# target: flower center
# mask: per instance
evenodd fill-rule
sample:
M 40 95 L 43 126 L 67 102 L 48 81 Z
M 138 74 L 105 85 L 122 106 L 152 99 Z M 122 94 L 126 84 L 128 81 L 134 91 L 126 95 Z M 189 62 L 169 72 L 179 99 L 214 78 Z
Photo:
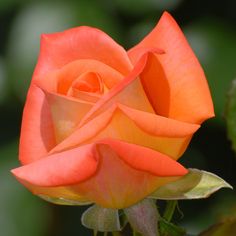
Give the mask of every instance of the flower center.
M 103 93 L 103 84 L 101 78 L 97 73 L 91 72 L 87 72 L 83 74 L 80 77 L 73 82 L 71 88 L 77 90 L 92 93 L 96 93 L 100 94 Z
M 93 103 L 97 102 L 97 101 L 104 92 L 105 89 L 106 91 L 106 88 L 99 74 L 94 72 L 85 72 L 76 79 L 74 80 L 69 89 L 67 95 Z

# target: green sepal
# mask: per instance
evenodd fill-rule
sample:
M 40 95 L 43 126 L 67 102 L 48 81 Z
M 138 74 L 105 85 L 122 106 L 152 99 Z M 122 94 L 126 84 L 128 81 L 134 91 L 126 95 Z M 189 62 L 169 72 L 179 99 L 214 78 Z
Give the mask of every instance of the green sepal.
M 153 199 L 144 199 L 144 200 L 128 208 L 124 209 L 128 222 L 129 222 L 133 229 L 135 231 L 142 234 L 144 236 L 157 236 L 159 235 L 158 230 L 158 224 L 159 214 L 156 207 L 155 202 Z
M 120 231 L 122 230 L 122 227 L 120 223 L 119 217 L 119 213 L 117 209 L 114 209 L 104 208 L 97 205 L 94 205 L 90 207 L 82 214 L 81 221 L 84 226 L 95 231 L 105 232 Z
M 222 188 L 233 188 L 225 181 L 223 179 L 212 173 L 200 170 L 194 169 L 189 169 L 189 173 L 184 176 L 178 180 L 165 185 L 161 187 L 149 196 L 149 198 L 159 199 L 166 200 L 173 200 L 190 199 L 194 199 L 207 198 L 213 193 L 217 191 Z

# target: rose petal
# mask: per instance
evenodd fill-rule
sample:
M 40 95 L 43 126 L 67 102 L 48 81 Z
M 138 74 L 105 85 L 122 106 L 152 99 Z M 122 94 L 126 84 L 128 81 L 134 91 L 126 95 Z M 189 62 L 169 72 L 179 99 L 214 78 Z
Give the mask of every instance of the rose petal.
M 100 167 L 95 175 L 87 181 L 84 182 L 72 187 L 76 191 L 87 198 L 106 208 L 115 208 L 122 209 L 131 205 L 132 205 L 141 200 L 151 193 L 159 187 L 170 182 L 178 179 L 180 177 L 158 177 L 145 171 L 142 171 L 135 169 L 124 160 L 135 158 L 135 164 L 138 164 L 137 159 L 141 158 L 144 162 L 149 163 L 149 151 L 145 152 L 142 152 L 142 157 L 140 154 L 136 160 L 136 154 L 138 154 L 141 149 L 137 146 L 133 148 L 124 143 L 120 143 L 121 146 L 115 146 L 116 141 L 107 140 L 108 145 L 98 145 L 98 149 L 101 155 L 100 162 Z M 160 169 L 158 163 L 159 153 L 155 152 L 155 155 L 150 159 L 150 163 L 154 164 L 157 168 L 157 172 Z M 119 156 L 112 148 L 124 148 L 123 152 L 124 156 Z M 185 169 L 177 164 L 175 168 L 181 170 L 179 173 L 186 173 Z M 125 153 L 130 147 L 133 150 L 127 152 L 127 156 Z M 108 146 L 113 143 L 113 147 Z M 141 166 L 143 164 L 141 160 L 140 162 Z
M 123 208 L 135 203 L 142 199 L 162 185 L 174 180 L 188 172 L 183 166 L 164 155 L 149 149 L 135 145 L 108 139 L 100 142 L 95 145 L 87 145 L 53 155 L 25 166 L 12 170 L 12 173 L 27 187 L 38 194 L 41 191 L 48 196 L 57 196 L 62 193 L 61 197 L 65 197 L 76 200 L 75 194 L 78 194 L 78 200 L 83 199 L 87 199 L 95 202 L 105 207 L 119 208 Z
M 153 115 L 149 113 L 132 110 L 124 109 L 120 108 L 115 110 L 109 124 L 93 137 L 84 142 L 94 142 L 98 140 L 110 137 L 114 138 L 131 143 L 147 147 L 168 155 L 174 159 L 178 159 L 182 155 L 186 149 L 191 139 L 193 134 L 199 127 L 198 125 L 194 125 L 187 123 L 181 122 L 179 123 L 174 120 L 165 118 L 160 116 Z M 65 139 L 65 143 L 69 144 L 69 137 L 68 139 L 68 143 Z M 176 129 L 176 133 L 172 130 Z
M 142 51 L 146 49 L 144 48 L 157 47 L 164 50 L 165 54 L 157 56 L 162 66 L 166 77 L 164 79 L 164 74 L 159 72 L 154 66 L 149 66 L 147 74 L 149 78 L 145 78 L 145 73 L 141 74 L 146 82 L 147 83 L 150 79 L 150 83 L 158 86 L 159 82 L 153 82 L 154 79 L 158 80 L 158 76 L 162 76 L 159 78 L 163 90 L 158 94 L 153 93 L 154 89 L 150 86 L 146 86 L 146 92 L 153 98 L 150 100 L 158 99 L 159 94 L 167 92 L 170 96 L 169 100 L 166 102 L 162 99 L 165 95 L 160 95 L 161 97 L 160 101 L 165 103 L 163 104 L 159 106 L 168 106 L 168 115 L 169 117 L 180 120 L 195 123 L 200 123 L 206 119 L 214 116 L 213 106 L 211 97 L 204 73 L 198 61 L 186 40 L 181 30 L 173 18 L 166 12 L 165 12 L 152 32 L 142 41 L 128 52 L 130 58 L 134 65 L 138 61 L 142 54 Z M 158 110 L 158 100 L 155 105 Z M 162 107 L 161 111 L 167 113 Z M 168 82 L 163 82 L 166 78 Z M 155 61 L 154 64 L 158 64 Z
M 62 68 L 65 65 L 73 61 L 80 59 L 91 59 L 96 60 L 108 65 L 118 71 L 124 75 L 128 74 L 132 67 L 132 66 L 125 50 L 112 39 L 107 35 L 103 32 L 97 29 L 89 27 L 82 26 L 82 27 L 73 28 L 60 33 L 46 34 L 42 35 L 41 40 L 41 44 L 40 53 L 38 61 L 34 74 L 34 76 L 39 76 L 47 73 L 50 71 Z
M 68 136 L 74 131 L 76 127 L 85 115 L 92 107 L 93 104 L 88 102 L 62 96 L 44 91 L 45 94 L 49 105 L 52 117 L 54 130 L 57 143 L 61 142 L 63 140 Z
M 88 199 L 80 195 L 79 194 L 78 192 L 74 191 L 73 190 L 70 186 L 60 187 L 43 187 L 31 184 L 29 182 L 19 179 L 18 180 L 18 181 L 31 191 L 33 194 L 37 195 L 45 200 L 58 204 L 65 205 L 84 205 L 91 204 Z
M 99 74 L 94 72 L 85 72 L 77 79 L 72 83 L 71 87 L 78 90 L 86 92 L 96 93 L 101 94 L 103 91 L 103 87 L 102 80 Z
M 74 88 L 71 88 L 68 93 L 68 96 L 79 99 L 79 100 L 94 104 L 94 103 L 98 102 L 98 101 L 101 97 L 102 95 L 96 93 L 92 93 L 88 92 L 80 91 Z
M 154 175 L 162 177 L 171 176 L 182 176 L 188 173 L 187 169 L 186 169 L 179 163 L 173 160 L 169 157 L 161 153 L 145 147 L 137 145 L 116 140 L 112 139 L 107 139 L 100 142 L 108 145 L 118 154 L 120 158 L 124 161 L 130 166 L 135 169 L 147 172 Z
M 167 117 L 169 116 L 170 102 L 170 98 L 171 98 L 169 81 L 168 80 L 162 66 L 159 61 L 157 57 L 157 56 L 152 53 L 148 53 L 148 59 L 145 67 L 143 71 L 140 76 L 142 83 L 143 86 L 147 96 L 154 109 L 157 114 Z
M 200 128 L 200 126 L 195 124 L 191 124 L 168 118 L 150 113 L 138 110 L 119 104 L 118 106 L 122 111 L 126 115 L 141 129 L 146 132 L 152 135 L 160 136 L 173 137 L 185 137 L 189 135 L 191 135 L 195 132 Z
M 106 87 L 110 89 L 118 83 L 123 79 L 123 75 L 112 68 L 101 62 L 93 60 L 82 59 L 80 60 L 74 61 L 61 68 L 60 70 L 53 71 L 43 76 L 35 77 L 35 83 L 40 87 L 50 92 L 57 92 L 66 95 L 69 89 L 73 84 L 80 76 L 84 75 L 84 73 L 93 72 L 99 75 L 103 81 Z
M 79 126 L 83 126 L 87 121 L 91 120 L 101 113 L 105 111 L 114 104 L 121 103 L 134 108 L 137 109 L 154 113 L 153 109 L 143 89 L 140 79 L 138 77 L 143 70 L 147 62 L 148 52 L 145 52 L 135 66 L 129 75 L 121 81 L 118 85 L 114 87 L 99 100 L 94 106 L 86 115 L 81 122 Z
M 110 137 L 151 148 L 170 156 L 175 159 L 181 156 L 185 150 L 193 134 L 199 127 L 199 125 L 190 124 L 174 120 L 153 114 L 129 108 L 123 105 L 115 105 L 92 120 L 85 125 L 78 129 L 53 149 L 52 148 L 51 153 L 57 152 L 80 145 L 91 142 L 96 142 L 105 138 Z
M 45 156 L 48 151 L 54 147 L 56 143 L 50 109 L 45 97 L 44 93 L 35 85 L 31 85 L 27 96 L 27 100 L 24 109 L 23 117 L 22 121 L 20 141 L 19 152 L 19 158 L 22 164 L 27 164 L 35 161 Z
M 97 168 L 98 162 L 98 155 L 94 144 L 90 144 L 84 146 L 49 156 L 29 164 L 20 167 L 12 170 L 12 172 L 19 180 L 26 181 L 34 185 L 45 187 L 55 187 L 64 185 L 68 185 L 81 182 L 91 177 L 95 172 Z

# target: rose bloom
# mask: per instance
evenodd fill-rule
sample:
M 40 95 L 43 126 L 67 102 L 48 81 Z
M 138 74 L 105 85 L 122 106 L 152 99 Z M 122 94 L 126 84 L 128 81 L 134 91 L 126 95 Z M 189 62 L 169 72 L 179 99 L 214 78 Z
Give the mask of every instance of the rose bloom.
M 83 26 L 57 33 L 42 35 L 39 57 L 28 93 L 23 115 L 19 152 L 19 158 L 22 166 L 11 171 L 20 182 L 36 195 L 59 204 L 85 204 L 93 202 L 107 208 L 124 208 L 136 203 L 149 195 L 157 189 L 170 181 L 174 181 L 189 172 L 183 166 L 176 161 L 186 149 L 192 136 L 204 120 L 214 116 L 212 101 L 208 86 L 202 69 L 198 61 L 177 24 L 169 14 L 165 12 L 154 29 L 136 46 L 126 51 L 106 34 L 98 29 Z

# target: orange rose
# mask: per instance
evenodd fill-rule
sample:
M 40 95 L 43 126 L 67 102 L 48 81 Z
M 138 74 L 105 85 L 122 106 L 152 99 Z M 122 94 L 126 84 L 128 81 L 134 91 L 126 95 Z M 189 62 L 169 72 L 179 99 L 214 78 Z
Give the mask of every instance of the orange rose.
M 99 30 L 88 27 L 80 27 L 57 33 L 42 36 L 40 54 L 29 90 L 23 116 L 20 144 L 20 159 L 22 166 L 11 171 L 17 179 L 34 193 L 42 197 L 65 203 L 81 203 L 94 202 L 104 207 L 113 208 L 124 208 L 133 204 L 144 198 L 164 184 L 186 174 L 187 170 L 176 161 L 184 152 L 193 134 L 204 120 L 214 115 L 211 97 L 203 71 L 180 29 L 174 20 L 168 13 L 164 13 L 154 30 L 137 45 L 127 52 L 107 35 Z

